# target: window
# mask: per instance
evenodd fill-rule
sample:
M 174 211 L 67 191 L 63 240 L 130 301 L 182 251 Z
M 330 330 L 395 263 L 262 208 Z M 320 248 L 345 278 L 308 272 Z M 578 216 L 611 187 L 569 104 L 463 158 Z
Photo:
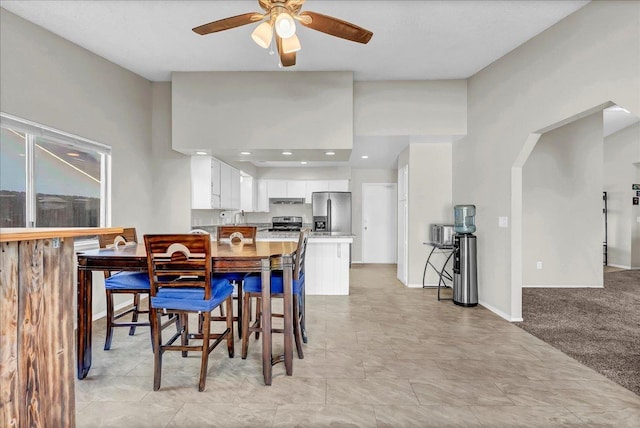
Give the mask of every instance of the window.
M 109 147 L 60 131 L 45 127 L 4 114 L 0 114 L 0 227 L 91 227 L 106 226 L 110 224 L 108 204 L 110 153 Z

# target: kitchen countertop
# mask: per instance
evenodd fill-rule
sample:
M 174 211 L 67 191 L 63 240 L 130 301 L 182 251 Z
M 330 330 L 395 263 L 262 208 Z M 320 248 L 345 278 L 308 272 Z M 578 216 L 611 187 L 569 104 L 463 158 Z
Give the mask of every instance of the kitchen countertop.
M 256 225 L 258 228 L 256 240 L 260 241 L 273 240 L 297 240 L 299 236 L 299 232 L 277 231 L 268 231 L 269 225 L 259 224 L 261 225 Z M 356 236 L 352 234 L 346 234 L 335 232 L 314 232 L 312 231 L 309 236 L 309 240 L 330 239 L 334 240 L 343 239 L 352 239 Z M 218 227 L 214 225 L 212 226 L 194 226 L 193 229 L 202 229 L 208 231 L 214 238 Z M 253 224 L 243 224 L 251 226 Z

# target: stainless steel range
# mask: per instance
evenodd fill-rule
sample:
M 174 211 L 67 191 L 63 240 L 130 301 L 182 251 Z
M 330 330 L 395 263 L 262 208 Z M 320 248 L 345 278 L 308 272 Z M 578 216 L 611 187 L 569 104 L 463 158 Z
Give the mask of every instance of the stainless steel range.
M 272 226 L 268 231 L 300 231 L 303 224 L 302 217 L 296 216 L 282 216 L 278 217 L 272 217 Z

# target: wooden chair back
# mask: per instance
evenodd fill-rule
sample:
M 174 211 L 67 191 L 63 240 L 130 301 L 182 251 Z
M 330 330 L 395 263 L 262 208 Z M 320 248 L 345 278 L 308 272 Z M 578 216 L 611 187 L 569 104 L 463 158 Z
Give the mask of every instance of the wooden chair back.
M 256 239 L 257 231 L 257 226 L 217 226 L 217 243 L 219 243 L 223 240 L 230 240 L 236 236 L 242 236 L 243 242 L 251 241 L 248 243 L 254 244 Z
M 102 235 L 98 235 L 99 244 L 100 248 L 111 248 L 115 246 L 117 247 L 131 243 L 136 243 L 138 242 L 136 230 L 135 228 L 123 228 L 123 233 L 114 233 Z M 105 279 L 111 277 L 111 272 L 107 271 L 104 271 L 104 275 Z
M 123 228 L 123 233 L 114 233 L 102 235 L 98 235 L 99 244 L 100 248 L 106 248 L 113 247 L 117 240 L 119 246 L 123 239 L 125 243 L 138 242 L 137 237 L 136 228 Z M 117 239 L 119 237 L 122 239 Z
M 166 234 L 162 235 L 144 235 L 151 289 L 150 296 L 155 297 L 159 289 L 165 287 L 176 288 L 204 288 L 204 300 L 211 299 L 211 277 L 212 265 L 210 236 L 203 234 Z
M 191 234 L 205 234 L 209 235 L 210 233 L 207 231 L 203 229 L 193 229 L 188 232 Z
M 306 251 L 307 243 L 310 231 L 309 229 L 303 229 L 300 233 L 299 237 L 298 246 L 294 258 L 294 266 L 293 279 L 296 280 L 300 279 L 300 276 L 304 274 L 305 266 L 304 264 L 306 255 Z

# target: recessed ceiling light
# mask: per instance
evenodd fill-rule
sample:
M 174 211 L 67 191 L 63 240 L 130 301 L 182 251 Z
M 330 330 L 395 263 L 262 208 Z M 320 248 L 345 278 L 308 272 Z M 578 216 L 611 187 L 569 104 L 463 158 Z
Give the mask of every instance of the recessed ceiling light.
M 199 155 L 207 155 L 207 152 L 201 151 L 197 151 L 196 154 Z
M 247 151 L 243 151 L 239 153 L 242 155 L 251 155 L 251 152 Z
M 332 156 L 336 154 L 334 151 L 328 151 L 324 153 L 326 154 L 324 155 L 331 156 Z
M 306 165 L 307 163 L 307 161 L 302 161 L 300 162 L 302 165 Z
M 369 158 L 368 155 L 362 155 L 361 158 L 364 159 L 368 159 Z
M 78 153 L 74 152 L 69 152 L 65 154 L 71 157 L 79 157 L 80 155 Z
M 283 150 L 282 155 L 289 156 L 293 154 L 291 151 L 284 151 Z

